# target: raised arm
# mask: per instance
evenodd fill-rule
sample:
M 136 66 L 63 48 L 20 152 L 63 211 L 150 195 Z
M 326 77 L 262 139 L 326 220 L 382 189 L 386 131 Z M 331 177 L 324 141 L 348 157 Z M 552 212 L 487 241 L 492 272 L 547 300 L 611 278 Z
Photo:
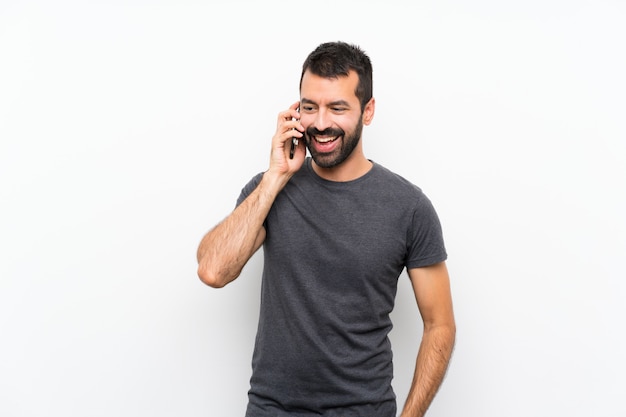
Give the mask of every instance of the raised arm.
M 413 380 L 401 417 L 420 417 L 424 416 L 443 380 L 453 351 L 456 330 L 450 288 L 449 278 L 446 264 L 442 262 L 428 267 L 409 269 L 409 273 L 424 326 L 423 338 L 418 353 Z
M 220 288 L 237 278 L 250 257 L 258 250 L 265 238 L 263 223 L 276 197 L 296 171 L 302 166 L 305 155 L 304 141 L 301 140 L 293 159 L 289 158 L 290 143 L 292 137 L 302 138 L 302 127 L 298 120 L 297 108 L 300 103 L 294 103 L 289 109 L 279 114 L 276 133 L 273 138 L 269 169 L 264 174 L 257 188 L 226 218 L 207 233 L 200 242 L 197 253 L 198 267 L 198 275 L 203 282 L 211 287 Z

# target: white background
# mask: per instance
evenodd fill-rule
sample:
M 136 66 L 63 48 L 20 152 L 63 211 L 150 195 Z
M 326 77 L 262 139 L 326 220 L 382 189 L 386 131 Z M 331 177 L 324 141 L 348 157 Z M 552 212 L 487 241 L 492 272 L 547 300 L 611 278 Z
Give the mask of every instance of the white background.
M 458 342 L 448 375 L 428 416 L 624 416 L 626 256 L 626 52 L 626 4 L 622 1 L 329 1 L 300 2 L 176 1 L 1 1 L 0 12 L 0 416 L 243 416 L 258 309 L 261 256 L 255 255 L 237 281 L 220 291 L 205 287 L 196 277 L 195 249 L 202 235 L 231 211 L 242 185 L 267 166 L 269 146 L 278 113 L 297 100 L 301 62 L 321 41 L 342 40 L 360 44 L 373 59 L 377 114 L 364 133 L 365 155 L 417 183 L 433 201 L 444 226 L 458 327 Z M 422 326 L 407 279 L 403 273 L 394 314 L 395 388 L 402 406 L 410 380 Z

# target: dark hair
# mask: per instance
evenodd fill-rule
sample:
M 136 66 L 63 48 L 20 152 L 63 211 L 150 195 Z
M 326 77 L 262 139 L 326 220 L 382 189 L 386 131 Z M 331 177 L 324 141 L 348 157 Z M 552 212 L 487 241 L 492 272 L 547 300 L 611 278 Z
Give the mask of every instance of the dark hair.
M 354 70 L 357 74 L 359 79 L 355 92 L 355 94 L 360 101 L 362 112 L 372 97 L 373 93 L 372 65 L 370 59 L 364 51 L 357 46 L 342 42 L 328 42 L 320 45 L 307 57 L 303 64 L 300 82 L 301 89 L 304 73 L 308 70 L 315 75 L 327 78 L 337 78 L 340 76 L 348 76 L 350 70 Z

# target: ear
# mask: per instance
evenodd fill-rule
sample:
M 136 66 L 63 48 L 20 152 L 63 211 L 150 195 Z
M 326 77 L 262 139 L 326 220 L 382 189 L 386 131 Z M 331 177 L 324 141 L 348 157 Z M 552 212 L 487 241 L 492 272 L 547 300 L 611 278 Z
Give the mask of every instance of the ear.
M 374 116 L 375 110 L 375 100 L 373 96 L 366 105 L 363 111 L 362 120 L 363 118 L 363 125 L 369 125 L 371 122 Z

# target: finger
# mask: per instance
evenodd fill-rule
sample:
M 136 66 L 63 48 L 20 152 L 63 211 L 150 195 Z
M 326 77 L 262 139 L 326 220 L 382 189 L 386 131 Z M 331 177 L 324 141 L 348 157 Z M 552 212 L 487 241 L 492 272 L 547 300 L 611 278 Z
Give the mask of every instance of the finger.
M 285 111 L 279 113 L 278 120 L 278 124 L 282 121 L 289 121 L 293 119 L 299 119 L 300 115 L 298 111 L 300 104 L 299 102 L 295 102 Z
M 302 137 L 302 133 L 304 130 L 299 120 L 290 117 L 286 117 L 285 113 L 281 113 L 283 119 L 278 121 L 278 125 L 276 131 L 276 136 L 282 136 L 286 135 L 290 136 L 294 136 L 298 138 Z

